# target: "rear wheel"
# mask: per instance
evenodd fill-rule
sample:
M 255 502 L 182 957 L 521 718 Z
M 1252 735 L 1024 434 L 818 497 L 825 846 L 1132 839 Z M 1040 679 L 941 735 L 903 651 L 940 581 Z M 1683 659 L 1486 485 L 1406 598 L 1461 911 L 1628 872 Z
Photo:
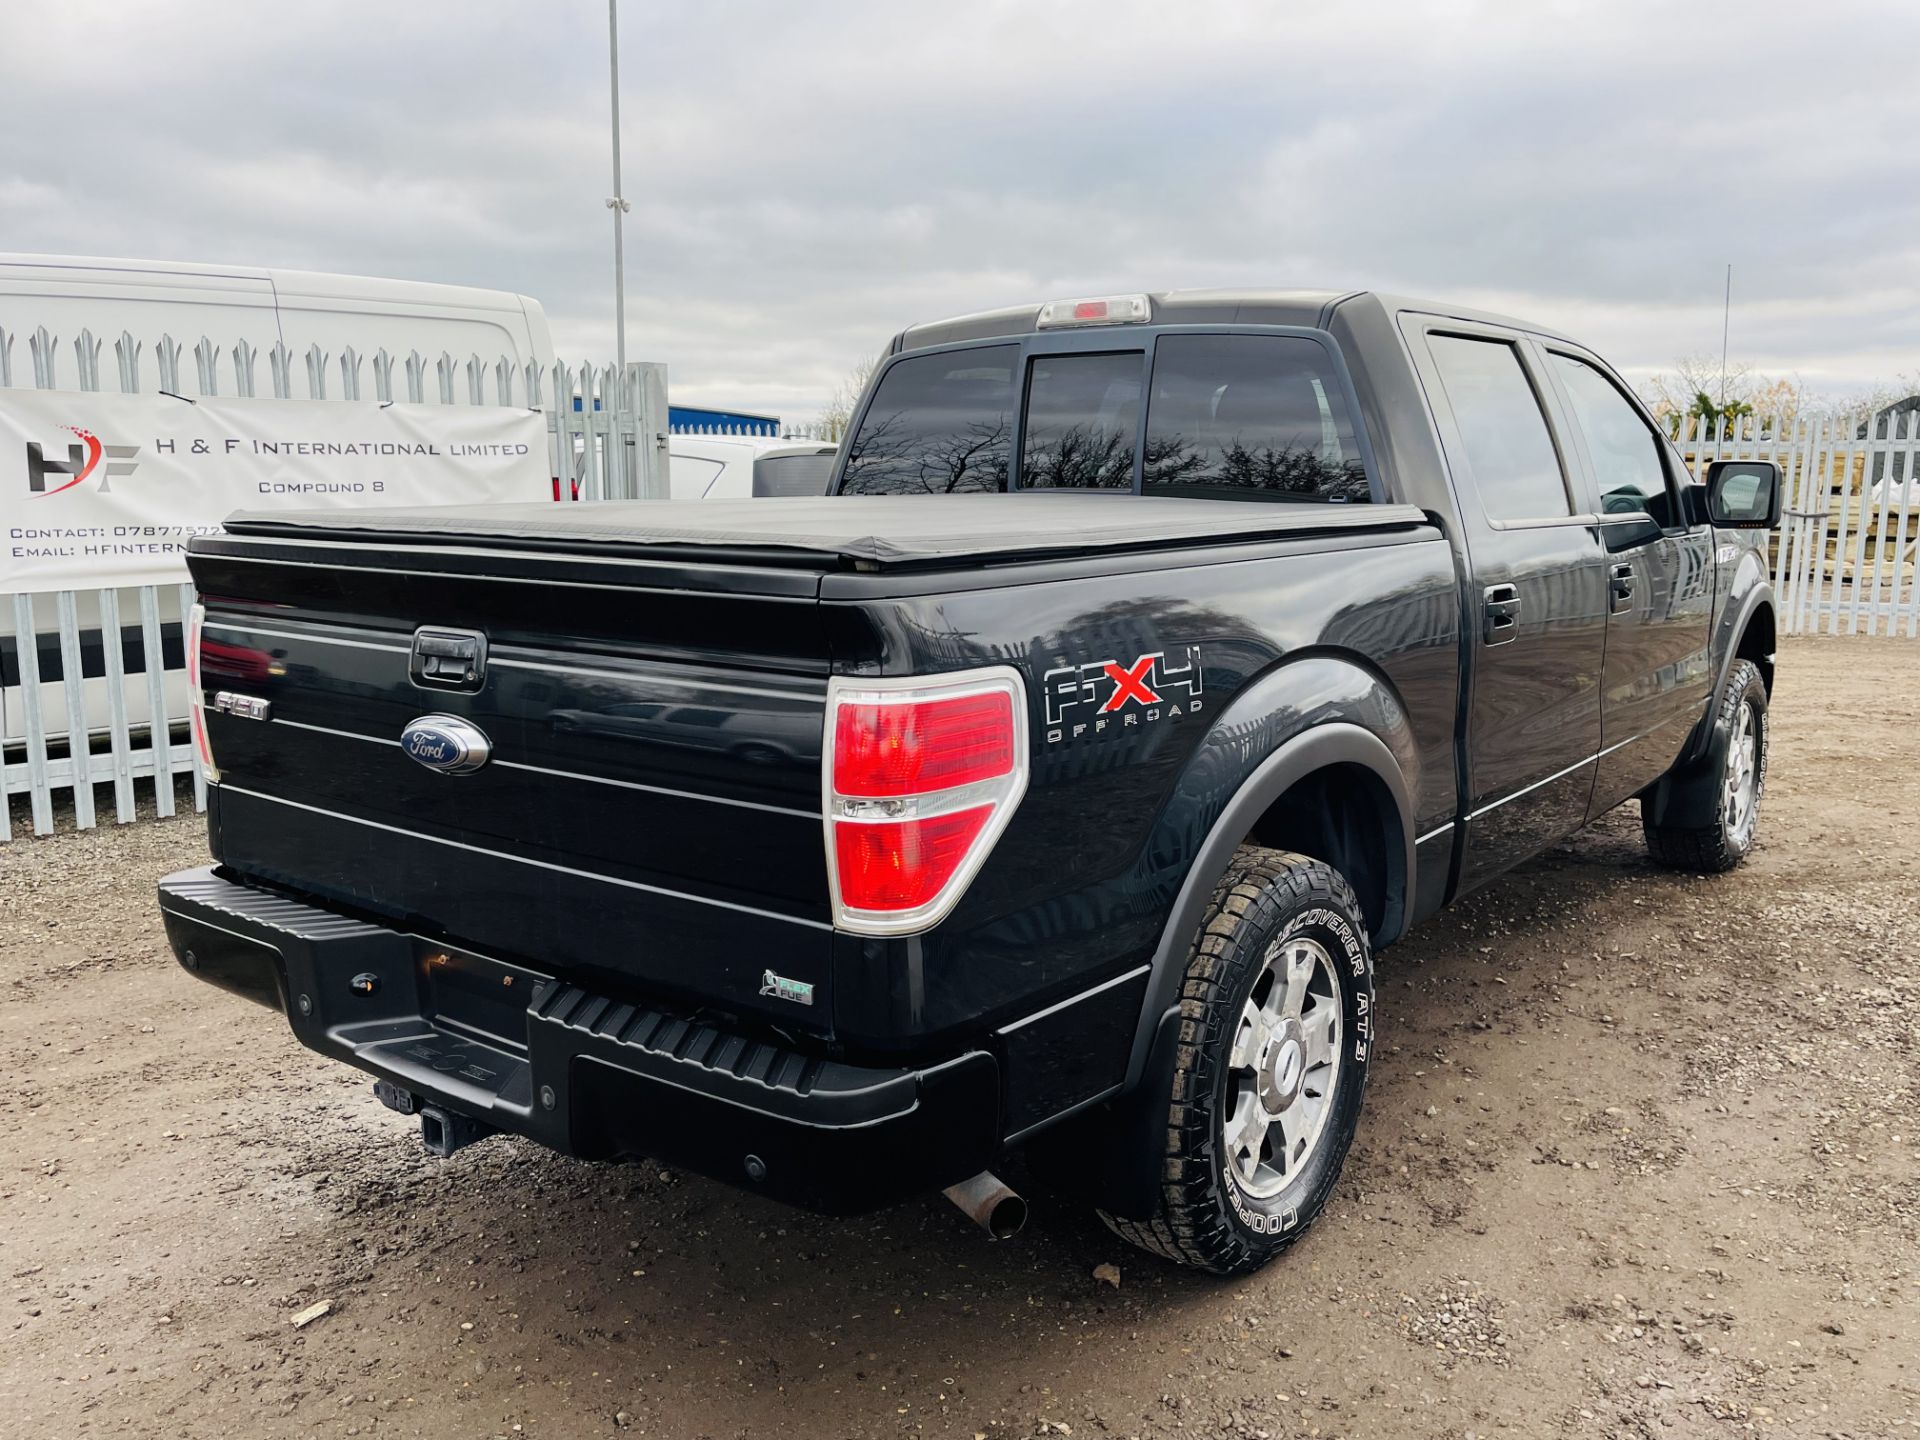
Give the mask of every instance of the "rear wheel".
M 1643 829 L 1650 854 L 1663 866 L 1695 873 L 1721 873 L 1736 867 L 1753 847 L 1759 806 L 1765 790 L 1769 741 L 1768 698 L 1761 671 L 1752 661 L 1741 659 L 1734 664 L 1716 714 L 1713 764 L 1687 783 L 1699 789 L 1697 811 L 1711 814 L 1711 823 L 1702 826 L 1660 825 L 1649 818 L 1643 804 Z
M 1180 1043 L 1164 1131 L 1163 1181 L 1155 1215 L 1143 1222 L 1102 1215 L 1119 1236 L 1168 1259 L 1219 1274 L 1245 1273 L 1262 1265 L 1303 1234 L 1327 1203 L 1358 1124 L 1371 1044 L 1372 972 L 1370 947 L 1361 908 L 1346 881 L 1328 865 L 1301 855 L 1243 846 L 1216 892 L 1189 955 L 1181 1002 Z

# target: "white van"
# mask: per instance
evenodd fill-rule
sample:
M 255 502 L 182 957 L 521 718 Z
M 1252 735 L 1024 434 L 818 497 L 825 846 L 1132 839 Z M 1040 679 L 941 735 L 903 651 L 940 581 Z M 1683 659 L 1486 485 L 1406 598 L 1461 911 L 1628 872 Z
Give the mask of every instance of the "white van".
M 551 366 L 554 356 L 546 317 L 537 300 L 507 292 L 443 284 L 228 265 L 0 253 L 0 328 L 19 338 L 12 363 L 29 365 L 25 339 L 42 325 L 61 345 L 56 376 L 71 384 L 72 340 L 85 328 L 103 342 L 102 369 L 112 364 L 112 344 L 125 330 L 144 345 L 147 358 L 162 335 L 170 336 L 189 354 L 203 335 L 222 349 L 224 379 L 232 346 L 244 339 L 264 357 L 280 341 L 298 358 L 316 343 L 332 358 L 349 346 L 368 358 L 383 346 L 399 360 L 415 348 L 432 361 L 444 351 L 462 360 L 476 353 L 489 365 L 502 356 Z M 156 368 L 149 359 L 141 367 L 142 388 L 153 389 Z M 256 377 L 256 393 L 272 393 L 264 367 Z M 31 383 L 31 368 L 14 374 L 15 384 Z M 293 386 L 297 397 L 305 395 L 304 378 Z
M 153 351 L 164 335 L 181 345 L 182 384 L 194 387 L 192 350 L 203 335 L 220 348 L 219 388 L 233 394 L 232 347 L 243 339 L 257 350 L 255 393 L 272 394 L 267 354 L 282 341 L 295 358 L 294 396 L 307 395 L 303 356 L 316 343 L 328 356 L 328 394 L 338 395 L 338 355 L 349 345 L 367 359 L 361 394 L 372 399 L 371 357 L 383 346 L 400 362 L 415 348 L 431 362 L 447 351 L 461 361 L 477 353 L 489 368 L 502 356 L 551 367 L 555 355 L 541 304 L 523 295 L 461 286 L 229 265 L 0 253 L 0 330 L 12 337 L 12 380 L 17 387 L 34 384 L 29 338 L 41 326 L 57 341 L 55 378 L 61 389 L 77 386 L 73 339 L 86 329 L 101 343 L 102 388 L 117 389 L 113 344 L 125 331 L 142 344 L 139 387 L 149 393 L 161 388 Z M 54 596 L 44 595 L 33 601 L 44 723 L 56 735 L 68 727 Z M 25 743 L 19 648 L 12 604 L 0 604 L 0 750 Z M 76 597 L 88 726 L 97 733 L 108 723 L 104 655 L 97 603 L 91 594 Z M 178 670 L 181 620 L 176 590 L 162 586 L 160 615 L 169 669 L 165 686 L 166 711 L 176 724 L 185 718 L 185 682 Z M 120 602 L 125 669 L 132 676 L 144 671 L 136 597 L 127 591 Z M 149 720 L 145 688 L 137 680 L 127 687 L 130 726 L 139 732 Z
M 838 447 L 829 443 L 749 436 L 674 435 L 669 435 L 670 495 L 673 499 L 736 498 L 825 493 Z

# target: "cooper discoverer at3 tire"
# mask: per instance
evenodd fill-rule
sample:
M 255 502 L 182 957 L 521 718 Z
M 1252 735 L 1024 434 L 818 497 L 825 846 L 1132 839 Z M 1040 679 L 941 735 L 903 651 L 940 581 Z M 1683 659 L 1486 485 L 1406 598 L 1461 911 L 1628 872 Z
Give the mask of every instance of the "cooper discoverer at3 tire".
M 1321 1213 L 1336 1183 L 1361 1112 L 1372 1043 L 1373 980 L 1370 943 L 1361 907 L 1345 879 L 1328 864 L 1300 855 L 1243 845 L 1217 888 L 1189 954 L 1181 999 L 1180 1039 L 1167 1113 L 1161 1190 L 1153 1217 L 1137 1222 L 1102 1213 L 1102 1218 L 1122 1239 L 1178 1263 L 1223 1275 L 1252 1272 L 1299 1238 Z

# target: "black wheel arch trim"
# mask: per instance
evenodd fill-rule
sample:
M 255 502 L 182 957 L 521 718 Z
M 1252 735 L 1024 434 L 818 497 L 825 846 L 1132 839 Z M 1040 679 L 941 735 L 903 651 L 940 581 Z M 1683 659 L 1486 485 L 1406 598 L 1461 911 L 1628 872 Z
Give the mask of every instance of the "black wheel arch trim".
M 1143 861 L 1164 873 L 1180 867 L 1178 885 L 1152 955 L 1123 1083 L 1116 1094 L 1023 1132 L 1029 1162 L 1046 1182 L 1122 1218 L 1142 1220 L 1152 1215 L 1159 1191 L 1159 1167 L 1180 1030 L 1178 1000 L 1191 943 L 1218 883 L 1261 816 L 1296 783 L 1329 766 L 1358 765 L 1376 777 L 1392 800 L 1402 844 L 1389 858 L 1388 903 L 1374 947 L 1396 940 L 1411 922 L 1418 834 L 1413 796 L 1421 793 L 1419 757 L 1407 711 L 1387 679 L 1346 652 L 1316 649 L 1290 656 L 1242 687 L 1189 759 L 1148 840 Z M 1447 805 L 1456 801 L 1449 773 Z
M 1742 597 L 1736 620 L 1727 629 L 1728 642 L 1717 664 L 1714 696 L 1719 695 L 1733 666 L 1740 657 L 1740 649 L 1757 612 L 1763 608 L 1773 611 L 1776 639 L 1778 634 L 1778 611 L 1771 583 L 1764 578 L 1753 584 Z
M 1384 781 L 1399 811 L 1404 848 L 1402 877 L 1389 885 L 1399 891 L 1380 938 L 1395 938 L 1409 922 L 1415 859 L 1413 814 L 1405 775 L 1394 753 L 1376 733 L 1350 720 L 1330 720 L 1295 734 L 1275 748 L 1250 772 L 1222 807 L 1193 856 L 1153 957 L 1125 1083 L 1118 1094 L 1049 1123 L 1027 1149 L 1035 1173 L 1049 1184 L 1121 1218 L 1144 1222 L 1154 1213 L 1160 1191 L 1166 1113 L 1181 1037 L 1179 994 L 1192 942 L 1217 886 L 1256 820 L 1295 783 L 1330 765 L 1359 764 Z
M 1414 812 L 1403 761 L 1376 732 L 1350 719 L 1328 719 L 1297 732 L 1272 749 L 1242 780 L 1218 811 L 1193 854 L 1150 963 L 1150 975 L 1129 1059 L 1126 1087 L 1134 1090 L 1148 1070 L 1155 1039 L 1168 1013 L 1176 1009 L 1187 953 L 1214 889 L 1260 817 L 1291 787 L 1317 772 L 1338 765 L 1358 765 L 1381 779 L 1397 810 L 1402 847 L 1388 878 L 1385 913 L 1375 941 L 1376 948 L 1400 937 L 1410 922 L 1413 880 L 1416 874 Z M 1231 714 L 1208 736 L 1209 741 L 1231 726 Z
M 1718 785 L 1732 735 L 1722 717 L 1726 685 L 1741 657 L 1730 653 L 1710 699 L 1710 707 L 1701 724 L 1699 736 L 1685 757 L 1641 795 L 1643 819 L 1653 825 L 1697 829 L 1712 824 L 1720 798 Z
M 1778 609 L 1770 581 L 1760 577 L 1740 595 L 1737 608 L 1729 607 L 1730 619 L 1723 619 L 1717 627 L 1716 642 L 1718 657 L 1715 662 L 1714 683 L 1709 693 L 1706 708 L 1685 748 L 1676 771 L 1700 761 L 1714 748 L 1715 722 L 1720 702 L 1733 667 L 1741 657 L 1740 651 L 1756 615 L 1763 608 L 1772 612 L 1776 636 L 1779 628 Z

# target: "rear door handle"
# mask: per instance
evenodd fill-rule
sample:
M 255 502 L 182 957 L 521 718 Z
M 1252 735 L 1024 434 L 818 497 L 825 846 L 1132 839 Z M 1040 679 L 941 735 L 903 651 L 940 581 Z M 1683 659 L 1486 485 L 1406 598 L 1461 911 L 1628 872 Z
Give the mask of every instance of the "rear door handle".
M 1509 643 L 1516 637 L 1521 604 L 1517 586 L 1511 583 L 1488 586 L 1484 592 L 1485 611 L 1483 636 L 1485 644 L 1490 646 Z
M 1634 568 L 1631 562 L 1618 562 L 1611 567 L 1609 584 L 1610 590 L 1610 612 L 1616 614 L 1632 610 L 1635 584 Z

